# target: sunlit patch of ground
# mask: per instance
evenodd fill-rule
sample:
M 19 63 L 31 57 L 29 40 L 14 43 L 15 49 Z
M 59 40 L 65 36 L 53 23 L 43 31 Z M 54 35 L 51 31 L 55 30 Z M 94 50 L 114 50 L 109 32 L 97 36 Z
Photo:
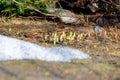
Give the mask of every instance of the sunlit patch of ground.
M 9 20 L 1 19 L 0 22 L 0 34 L 1 34 L 21 39 L 35 43 L 46 47 L 55 46 L 67 46 L 79 49 L 91 55 L 93 59 L 83 60 L 74 60 L 70 63 L 54 62 L 38 61 L 32 60 L 14 61 L 0 62 L 0 80 L 41 80 L 89 80 L 119 80 L 120 78 L 119 76 L 120 74 L 120 30 L 118 29 L 111 28 L 107 29 L 103 28 L 103 32 L 99 33 L 94 33 L 92 27 L 84 27 L 72 25 L 67 25 L 58 23 L 43 21 L 28 20 L 17 19 Z M 59 37 L 63 31 L 64 31 L 68 36 L 70 32 L 75 32 L 76 34 L 77 35 L 81 33 L 87 34 L 87 36 L 83 36 L 78 42 L 76 38 L 73 40 L 67 40 L 53 44 L 53 42 L 49 41 L 49 39 L 45 41 L 45 33 L 48 33 L 49 36 L 52 36 L 52 33 L 57 32 L 58 36 Z

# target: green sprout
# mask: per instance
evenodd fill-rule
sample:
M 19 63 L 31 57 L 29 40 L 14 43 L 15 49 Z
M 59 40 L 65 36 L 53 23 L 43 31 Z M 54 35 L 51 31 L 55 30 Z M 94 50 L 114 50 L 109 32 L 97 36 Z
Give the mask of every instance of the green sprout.
M 83 40 L 84 34 L 82 33 L 80 34 L 78 34 L 77 37 L 77 41 L 80 41 L 82 38 Z
M 44 39 L 46 41 L 50 40 L 49 39 L 49 35 L 46 33 L 45 32 Z
M 67 37 L 66 36 L 67 40 L 72 41 L 74 40 L 76 35 L 74 31 L 74 33 L 72 32 L 71 31 Z
M 59 38 L 57 32 L 54 33 L 52 33 L 52 37 L 50 39 L 51 43 L 52 41 L 54 45 L 57 45 L 55 44 L 59 42 Z
M 61 42 L 65 41 L 66 35 L 64 31 L 63 31 L 61 35 L 60 36 L 60 40 L 59 38 L 60 42 Z

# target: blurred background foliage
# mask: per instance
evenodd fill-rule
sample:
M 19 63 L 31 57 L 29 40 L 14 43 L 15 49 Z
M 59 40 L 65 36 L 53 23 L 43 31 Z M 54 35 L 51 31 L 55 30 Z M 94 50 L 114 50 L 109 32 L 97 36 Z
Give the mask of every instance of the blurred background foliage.
M 34 8 L 39 10 L 45 13 L 47 13 L 46 9 L 46 5 L 48 7 L 52 5 L 53 6 L 54 6 L 54 2 L 53 4 L 54 0 L 0 0 L 0 15 L 9 17 L 10 18 L 15 16 L 19 16 L 17 15 L 22 16 L 31 16 L 39 14 L 38 13 L 31 9 L 26 8 L 26 6 L 29 6 L 34 7 Z M 20 4 L 15 3 L 15 1 L 19 2 Z

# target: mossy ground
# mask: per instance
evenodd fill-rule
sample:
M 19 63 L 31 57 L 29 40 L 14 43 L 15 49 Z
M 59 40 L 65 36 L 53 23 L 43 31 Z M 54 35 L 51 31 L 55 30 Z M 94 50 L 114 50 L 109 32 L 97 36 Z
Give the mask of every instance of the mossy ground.
M 42 21 L 37 21 L 26 19 L 18 19 L 6 20 L 2 18 L 0 22 L 0 34 L 1 34 L 32 42 L 46 47 L 55 46 L 67 46 L 76 48 L 81 50 L 91 55 L 92 57 L 91 59 L 83 60 L 74 60 L 70 63 L 58 62 L 49 62 L 37 60 L 30 60 L 12 61 L 0 62 L 0 80 L 119 80 L 120 78 L 120 47 L 120 43 L 119 39 L 120 35 L 119 34 L 120 30 L 119 29 L 117 30 L 113 28 L 108 29 L 104 29 L 102 33 L 93 33 L 95 32 L 91 30 L 91 27 L 84 27 L 84 29 L 77 25 L 78 26 L 72 25 L 67 25 L 59 23 L 54 22 Z M 55 31 L 59 32 L 63 31 L 68 32 L 72 31 L 73 32 L 80 33 L 78 32 L 83 32 L 89 35 L 89 34 L 91 35 L 86 38 L 84 38 L 79 41 L 74 41 L 59 43 L 55 45 L 51 42 L 47 41 L 44 41 L 43 37 L 44 33 L 48 32 L 50 33 L 57 32 Z

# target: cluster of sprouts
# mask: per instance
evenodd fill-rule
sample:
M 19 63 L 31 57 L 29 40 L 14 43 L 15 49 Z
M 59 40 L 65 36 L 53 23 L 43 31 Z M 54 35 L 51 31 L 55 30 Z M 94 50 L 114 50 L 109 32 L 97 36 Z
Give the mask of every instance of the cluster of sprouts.
M 55 45 L 59 43 L 67 43 L 65 44 L 75 41 L 79 41 L 84 40 L 87 36 L 87 34 L 83 33 L 76 33 L 71 31 L 69 32 L 63 32 L 65 31 L 58 33 L 60 32 L 54 32 L 50 34 L 49 33 L 45 33 L 44 36 L 43 36 L 45 41 L 53 43 Z

